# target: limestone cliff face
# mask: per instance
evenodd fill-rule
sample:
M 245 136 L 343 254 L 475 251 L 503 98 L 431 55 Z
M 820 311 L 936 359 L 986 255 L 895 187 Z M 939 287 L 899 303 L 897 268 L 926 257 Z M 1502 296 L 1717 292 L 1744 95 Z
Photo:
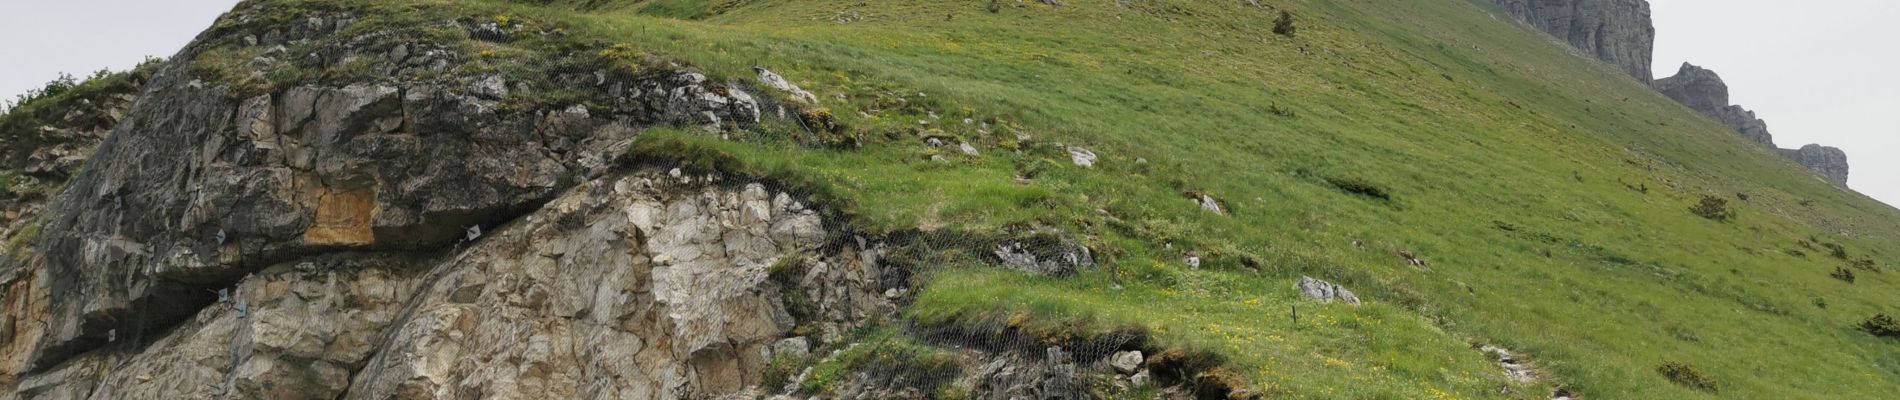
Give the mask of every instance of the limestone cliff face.
M 1651 70 L 1655 33 L 1651 20 L 1650 6 L 1646 0 L 1495 0 L 1505 11 L 1583 52 L 1607 63 L 1644 82 L 1650 81 L 1653 76 Z
M 1782 154 L 1818 173 L 1828 180 L 1835 183 L 1844 185 L 1848 182 L 1849 168 L 1846 153 L 1838 148 L 1823 146 L 1816 144 L 1810 144 L 1798 149 L 1781 149 Z
M 1765 122 L 1756 117 L 1755 113 L 1740 106 L 1730 104 L 1729 88 L 1716 72 L 1684 62 L 1676 75 L 1658 80 L 1654 83 L 1654 87 L 1665 95 L 1703 114 L 1711 117 L 1734 129 L 1739 133 L 1750 140 L 1767 147 L 1775 147 L 1774 142 Z

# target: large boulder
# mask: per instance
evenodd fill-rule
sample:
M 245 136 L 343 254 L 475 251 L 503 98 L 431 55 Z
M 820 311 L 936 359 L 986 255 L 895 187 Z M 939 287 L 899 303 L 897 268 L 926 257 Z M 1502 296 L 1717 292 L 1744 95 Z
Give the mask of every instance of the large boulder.
M 1651 68 L 1655 34 L 1648 2 L 1644 0 L 1495 0 L 1505 11 L 1583 52 L 1607 63 L 1644 82 L 1652 80 Z

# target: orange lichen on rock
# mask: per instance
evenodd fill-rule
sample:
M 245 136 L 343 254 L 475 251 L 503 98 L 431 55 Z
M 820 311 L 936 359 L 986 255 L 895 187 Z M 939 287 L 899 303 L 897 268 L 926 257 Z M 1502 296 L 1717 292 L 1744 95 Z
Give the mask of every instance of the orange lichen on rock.
M 359 246 L 373 244 L 375 240 L 372 225 L 376 210 L 375 197 L 375 190 L 373 186 L 350 187 L 326 187 L 314 187 L 316 201 L 315 220 L 304 234 L 305 242 L 315 245 Z

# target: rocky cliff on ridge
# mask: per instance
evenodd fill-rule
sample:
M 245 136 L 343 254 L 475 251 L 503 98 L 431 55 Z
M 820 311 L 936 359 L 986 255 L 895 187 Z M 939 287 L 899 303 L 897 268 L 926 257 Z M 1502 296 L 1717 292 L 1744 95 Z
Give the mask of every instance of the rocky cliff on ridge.
M 1763 146 L 1774 147 L 1774 142 L 1765 122 L 1755 116 L 1754 112 L 1738 105 L 1730 105 L 1729 88 L 1719 75 L 1713 71 L 1685 62 L 1676 75 L 1656 80 L 1653 85 L 1658 91 L 1698 112 L 1711 117 L 1734 129 L 1743 136 Z
M 1739 105 L 1730 104 L 1730 89 L 1716 72 L 1685 62 L 1676 75 L 1655 81 L 1653 87 L 1668 97 L 1733 129 L 1744 137 L 1762 146 L 1777 149 L 1779 153 L 1820 174 L 1828 180 L 1838 184 L 1846 184 L 1848 177 L 1847 155 L 1841 149 L 1811 144 L 1798 149 L 1778 149 L 1764 121 L 1757 117 L 1755 113 Z
M 1644 82 L 1652 80 L 1652 66 L 1655 31 L 1652 24 L 1649 3 L 1644 0 L 1496 0 L 1497 4 L 1510 14 L 1588 54 L 1615 67 Z

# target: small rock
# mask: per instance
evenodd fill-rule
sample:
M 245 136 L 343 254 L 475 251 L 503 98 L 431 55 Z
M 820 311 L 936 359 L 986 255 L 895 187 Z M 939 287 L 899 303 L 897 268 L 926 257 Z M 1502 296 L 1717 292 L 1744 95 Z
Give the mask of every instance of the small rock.
M 844 337 L 844 330 L 835 323 L 826 323 L 821 326 L 821 338 L 824 343 L 839 343 Z
M 1141 366 L 1144 360 L 1142 352 L 1138 351 L 1124 351 L 1115 353 L 1111 359 L 1110 363 L 1116 370 L 1124 374 L 1128 374 L 1136 372 Z
M 1309 277 L 1303 277 L 1296 287 L 1307 298 L 1325 302 L 1340 301 L 1352 305 L 1358 305 L 1362 304 L 1361 300 L 1348 290 L 1338 285 Z
M 1068 150 L 1075 165 L 1087 168 L 1092 168 L 1098 158 L 1096 154 L 1089 150 L 1079 147 L 1069 147 Z
M 797 358 L 802 358 L 808 356 L 810 351 L 810 344 L 808 338 L 802 337 L 794 337 L 780 340 L 772 345 L 772 353 L 774 357 L 787 356 Z
M 1201 195 L 1197 202 L 1201 208 L 1209 212 L 1219 215 L 1224 215 L 1224 211 L 1216 199 L 1208 195 Z
M 1147 384 L 1150 380 L 1151 375 L 1150 375 L 1149 371 L 1143 370 L 1130 376 L 1130 382 L 1134 387 L 1139 388 Z
M 962 153 L 968 156 L 975 157 L 981 155 L 975 147 L 968 143 L 961 143 L 959 147 Z
M 407 44 L 399 44 L 394 46 L 387 56 L 388 60 L 392 62 L 400 62 L 408 58 L 410 53 Z
M 491 99 L 501 99 L 507 97 L 509 93 L 505 79 L 498 75 L 491 75 L 475 83 L 471 89 L 474 95 Z

